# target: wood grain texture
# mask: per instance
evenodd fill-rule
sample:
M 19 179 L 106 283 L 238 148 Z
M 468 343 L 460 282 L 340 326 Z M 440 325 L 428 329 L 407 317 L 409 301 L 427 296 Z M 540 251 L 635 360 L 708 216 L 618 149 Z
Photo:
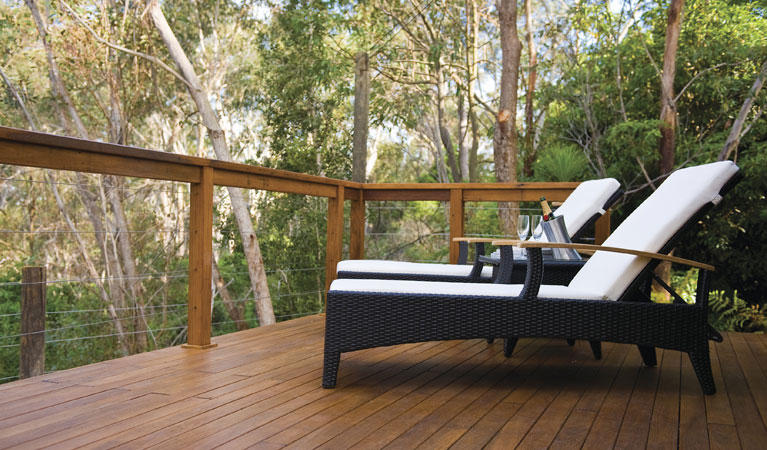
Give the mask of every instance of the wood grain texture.
M 19 375 L 21 379 L 42 375 L 45 371 L 45 348 L 46 292 L 47 288 L 46 279 L 46 271 L 44 267 L 22 267 L 21 322 L 20 353 L 19 366 Z
M 213 226 L 213 168 L 201 168 L 200 183 L 192 183 L 190 191 L 190 227 L 189 250 L 188 313 L 188 339 L 187 343 L 190 348 L 203 349 L 210 345 L 211 325 L 212 240 Z
M 326 258 L 326 263 L 325 267 L 326 271 L 325 292 L 329 289 L 331 283 L 336 279 L 337 270 L 337 265 L 341 260 L 343 244 L 344 218 L 344 188 L 339 186 L 335 197 L 328 199 L 327 221 Z
M 139 159 L 127 156 L 48 147 L 42 145 L 21 143 L 5 141 L 0 139 L 0 163 L 52 169 L 135 177 L 194 183 L 199 182 L 199 168 L 192 165 L 148 159 Z
M 201 352 L 169 348 L 0 385 L 0 448 L 150 448 L 205 448 L 220 445 L 226 448 L 424 448 L 597 448 L 761 448 L 767 433 L 760 409 L 767 393 L 762 366 L 756 359 L 766 347 L 760 337 L 724 332 L 724 344 L 712 344 L 712 358 L 719 370 L 718 394 L 703 396 L 686 355 L 671 351 L 659 351 L 659 367 L 645 368 L 634 345 L 604 343 L 604 359 L 595 362 L 585 341 L 570 347 L 562 340 L 521 339 L 512 358 L 503 358 L 501 342 L 489 345 L 483 340 L 432 342 L 377 348 L 343 354 L 337 389 L 320 388 L 324 317 L 317 315 L 212 338 L 217 349 Z M 732 405 L 732 415 L 708 414 L 711 408 Z
M 250 189 L 264 190 L 272 192 L 278 192 L 325 197 L 335 197 L 337 192 L 337 186 L 326 182 L 306 181 L 299 179 L 290 179 L 258 174 L 244 173 L 232 170 L 216 169 L 214 173 L 213 181 L 215 185 L 224 186 L 232 186 Z
M 449 231 L 450 235 L 449 248 L 449 262 L 452 264 L 457 264 L 459 253 L 459 243 L 453 239 L 464 235 L 464 206 L 463 193 L 462 189 L 451 189 L 450 192 L 449 217 Z
M 598 218 L 594 225 L 594 241 L 596 245 L 602 245 L 611 233 L 611 211 L 609 208 L 602 216 Z
M 55 167 L 51 164 L 79 164 L 96 161 L 119 161 L 108 157 L 121 157 L 120 161 L 133 161 L 121 169 L 117 164 L 110 164 L 102 168 L 95 164 L 91 165 L 94 173 L 111 173 L 102 170 L 120 170 L 124 172 L 112 174 L 117 175 L 144 177 L 144 175 L 130 172 L 136 170 L 151 171 L 157 175 L 151 178 L 174 180 L 173 178 L 164 178 L 163 173 L 187 177 L 175 181 L 199 182 L 196 177 L 199 172 L 196 168 L 207 167 L 246 174 L 252 174 L 291 180 L 300 180 L 334 186 L 342 185 L 360 189 L 360 183 L 286 171 L 232 162 L 209 159 L 95 141 L 86 140 L 0 126 L 0 149 L 24 148 L 33 150 L 40 149 L 47 152 L 45 159 L 38 159 L 35 154 L 0 151 L 0 162 L 4 163 L 69 170 L 80 170 L 76 168 Z M 82 155 L 77 160 L 68 162 L 65 158 L 51 158 L 51 154 L 74 155 L 74 151 Z M 163 168 L 164 172 L 157 168 Z
M 364 247 L 366 212 L 365 210 L 364 195 L 361 190 L 357 190 L 357 199 L 351 199 L 350 216 L 350 238 L 349 245 L 350 259 L 364 259 L 365 251 Z M 351 189 L 344 189 L 344 196 L 347 197 Z

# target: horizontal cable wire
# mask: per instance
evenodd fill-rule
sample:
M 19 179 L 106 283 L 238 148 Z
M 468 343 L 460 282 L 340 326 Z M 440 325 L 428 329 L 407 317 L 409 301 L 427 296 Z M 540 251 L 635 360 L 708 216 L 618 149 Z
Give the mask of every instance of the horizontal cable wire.
M 100 338 L 109 337 L 113 337 L 123 335 L 127 335 L 144 334 L 154 332 L 171 330 L 186 329 L 186 326 L 181 326 L 177 327 L 173 327 L 154 329 L 137 331 L 125 332 L 121 334 L 117 333 L 110 334 L 89 336 L 73 338 L 52 340 L 50 341 L 46 341 L 46 344 L 56 343 L 67 342 Z
M 17 286 L 43 284 L 73 283 L 76 282 L 93 282 L 115 280 L 145 279 L 166 277 L 173 279 L 187 278 L 188 276 L 185 271 L 179 271 L 177 272 L 163 272 L 139 274 L 139 275 L 133 277 L 127 276 L 114 277 L 92 278 L 66 279 L 53 280 L 42 282 L 8 282 L 0 283 L 0 287 L 7 286 Z M 174 275 L 167 275 L 176 273 Z
M 131 316 L 89 323 L 51 329 L 42 330 L 37 332 L 23 333 L 12 335 L 0 336 L 0 339 L 5 339 L 52 332 L 101 324 L 114 323 L 115 320 L 127 320 L 158 315 L 170 312 L 171 313 L 181 312 L 180 310 L 189 304 L 182 304 L 164 305 L 165 308 L 171 309 L 171 311 L 162 311 L 145 314 L 139 314 Z M 269 297 L 265 296 L 261 297 L 249 297 L 230 300 L 231 301 L 220 300 L 221 303 L 238 303 L 267 298 L 272 298 L 276 296 L 270 295 Z M 281 298 L 321 293 L 324 290 L 317 290 L 302 292 L 276 295 L 277 298 Z M 47 314 L 68 312 L 102 312 L 106 313 L 105 309 L 94 310 L 78 310 L 68 311 L 48 312 Z M 162 304 L 154 306 L 146 306 L 145 309 L 152 309 L 163 308 Z M 132 308 L 115 308 L 115 310 L 134 310 L 138 307 Z M 275 316 L 278 317 L 289 317 L 288 316 Z
M 146 234 L 170 232 L 177 232 L 181 229 L 168 229 L 146 230 L 115 230 L 93 231 L 75 231 L 53 230 L 49 231 L 43 230 L 30 231 L 22 230 L 18 230 L 0 229 L 0 234 L 124 234 Z
M 412 233 L 404 232 L 394 232 L 390 233 L 366 233 L 367 236 L 394 236 L 409 235 L 413 235 Z M 441 232 L 439 233 L 431 233 L 422 235 L 418 235 L 419 237 L 438 236 L 449 236 L 449 233 L 445 232 Z
M 134 277 L 125 276 L 117 277 L 89 278 L 80 278 L 52 280 L 44 282 L 34 282 L 24 283 L 20 281 L 14 282 L 6 282 L 0 283 L 0 287 L 9 286 L 18 286 L 40 284 L 73 283 L 76 282 L 91 282 L 115 280 L 126 279 L 139 279 L 160 278 L 164 276 L 173 279 L 178 279 L 187 278 L 188 274 L 186 270 L 178 270 L 180 271 L 162 272 L 157 272 L 140 274 Z M 312 268 L 282 269 L 277 269 L 266 271 L 267 274 L 271 274 L 283 272 L 295 272 L 325 270 L 325 267 L 316 267 Z M 220 273 L 229 275 L 242 274 L 249 274 L 249 271 L 233 271 L 219 270 Z
M 68 326 L 64 327 L 43 330 L 34 332 L 24 333 L 14 335 L 0 336 L 0 339 L 6 339 L 38 334 L 42 334 L 46 333 L 79 328 L 96 325 L 114 323 L 115 320 L 132 320 L 138 318 L 148 317 L 168 313 L 179 313 L 181 308 L 176 308 L 171 311 L 162 311 L 146 314 L 141 314 L 125 317 L 120 317 L 108 320 Z
M 20 378 L 18 377 L 20 376 L 12 376 L 8 377 L 0 378 L 0 382 L 7 380 L 16 379 Z
M 103 308 L 101 309 L 77 310 L 67 310 L 49 311 L 45 314 L 58 314 L 79 313 L 102 312 L 106 312 L 107 308 Z M 188 306 L 188 303 L 177 303 L 179 304 L 155 305 L 148 305 L 144 307 L 146 309 L 167 308 L 179 306 Z M 126 307 L 124 308 L 114 308 L 115 311 L 133 310 L 137 307 Z
M 250 322 L 255 321 L 258 325 L 258 318 L 253 318 L 251 319 L 233 320 L 216 322 L 212 322 L 211 325 L 217 325 L 233 323 Z M 320 314 L 321 310 L 314 312 L 299 313 L 284 315 L 275 316 L 275 318 L 295 317 L 300 316 L 306 316 Z
M 323 270 L 325 269 L 324 265 L 319 267 L 305 268 L 281 269 L 275 269 L 266 271 L 267 274 L 271 274 L 281 272 L 293 272 L 310 271 Z M 219 272 L 223 274 L 235 275 L 236 274 L 249 274 L 249 271 L 231 271 L 224 269 L 219 268 Z
M 132 335 L 152 332 L 173 330 L 184 329 L 188 327 L 180 326 L 178 327 L 172 327 L 125 332 L 72 338 L 47 340 L 46 339 L 45 344 L 67 342 L 117 336 L 124 335 Z M 317 312 L 301 313 L 275 316 L 275 318 L 279 318 L 303 316 L 317 314 L 321 313 L 321 310 Z M 38 332 L 28 333 L 23 335 L 37 334 L 71 328 L 82 327 L 98 323 L 93 323 L 76 326 L 66 327 Z M 277 297 L 282 297 L 296 295 L 302 295 L 312 293 L 317 293 L 322 292 L 321 290 L 291 294 L 281 295 Z M 216 324 L 233 323 L 246 321 L 250 320 L 242 320 L 238 321 L 232 321 L 212 322 L 212 325 Z M 5 348 L 19 347 L 21 344 L 11 344 L 7 345 L 0 345 L 0 349 Z M 252 299 L 238 299 L 231 302 L 242 301 L 247 301 Z M 113 320 L 101 322 L 104 323 L 112 323 Z M 139 316 L 124 318 L 131 319 Z M 258 319 L 250 319 L 255 320 L 258 324 Z
M 188 192 L 181 187 L 178 190 L 162 189 L 132 188 L 126 187 L 113 187 L 112 189 L 124 190 L 139 191 L 159 192 L 180 193 L 188 195 Z M 50 181 L 33 179 L 29 180 L 13 178 L 0 177 L 0 181 L 8 181 L 22 183 L 26 183 L 49 184 Z M 95 184 L 86 184 L 70 183 L 57 181 L 53 183 L 57 185 L 80 187 L 84 187 L 99 188 L 103 186 Z M 21 172 L 21 174 L 31 174 L 31 172 Z
M 440 205 L 427 205 L 420 206 L 403 206 L 399 207 L 395 206 L 366 206 L 366 209 L 371 210 L 393 210 L 414 209 L 422 209 L 425 207 L 433 209 L 440 209 L 444 208 Z

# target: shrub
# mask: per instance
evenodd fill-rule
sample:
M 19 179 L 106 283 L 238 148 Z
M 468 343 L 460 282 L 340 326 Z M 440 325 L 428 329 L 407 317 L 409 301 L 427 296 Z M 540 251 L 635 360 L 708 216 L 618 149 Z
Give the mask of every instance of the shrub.
M 582 180 L 586 176 L 588 169 L 588 163 L 585 156 L 577 149 L 571 146 L 559 145 L 555 145 L 542 152 L 534 167 L 537 178 L 549 181 L 557 181 L 561 182 Z

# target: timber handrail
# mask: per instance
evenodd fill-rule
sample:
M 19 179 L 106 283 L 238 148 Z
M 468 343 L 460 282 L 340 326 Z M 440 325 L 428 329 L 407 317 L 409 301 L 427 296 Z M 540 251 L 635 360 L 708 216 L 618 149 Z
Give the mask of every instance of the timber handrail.
M 491 243 L 498 246 L 509 245 L 516 246 L 520 248 L 564 248 L 588 251 L 603 251 L 626 254 L 676 263 L 710 271 L 715 271 L 715 267 L 707 264 L 664 254 L 624 248 L 589 244 L 569 243 L 558 243 L 534 241 L 504 240 L 495 240 Z
M 465 202 L 508 202 L 537 201 L 543 194 L 551 201 L 563 201 L 580 183 L 361 183 L 256 166 L 55 135 L 0 126 L 0 163 L 12 165 L 189 183 L 190 193 L 189 290 L 188 345 L 193 348 L 209 348 L 210 342 L 212 231 L 214 186 L 228 186 L 328 198 L 325 274 L 326 287 L 335 279 L 337 263 L 341 260 L 344 242 L 344 207 L 346 199 L 350 201 L 349 254 L 352 259 L 364 259 L 365 215 L 365 201 L 441 201 L 449 204 L 450 262 L 455 263 L 458 258 L 458 243 L 451 239 L 464 236 Z M 602 242 L 609 233 L 609 212 L 597 221 L 595 242 Z

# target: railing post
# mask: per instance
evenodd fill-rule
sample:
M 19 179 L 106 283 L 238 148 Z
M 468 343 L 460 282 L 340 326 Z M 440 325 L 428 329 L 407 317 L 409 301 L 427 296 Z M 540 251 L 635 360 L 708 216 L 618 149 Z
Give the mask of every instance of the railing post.
M 329 290 L 330 284 L 336 279 L 336 266 L 341 259 L 343 244 L 344 204 L 344 186 L 338 186 L 336 198 L 328 198 L 327 227 L 326 252 L 326 279 L 325 290 Z
M 214 348 L 217 344 L 211 344 L 211 315 L 212 251 L 213 205 L 213 168 L 207 167 L 201 167 L 200 182 L 190 184 L 189 278 L 188 283 L 188 341 L 181 347 L 199 349 Z
M 19 374 L 20 379 L 43 375 L 45 367 L 45 329 L 46 307 L 46 276 L 44 267 L 23 267 L 22 272 L 21 323 L 21 335 Z
M 595 244 L 600 245 L 608 238 L 611 232 L 611 211 L 609 208 L 595 223 Z
M 365 192 L 361 189 L 359 189 L 359 199 L 351 200 L 350 219 L 350 259 L 364 259 L 364 242 L 365 220 L 365 205 L 363 196 Z
M 458 263 L 459 249 L 459 243 L 452 241 L 456 237 L 463 237 L 464 233 L 464 209 L 463 190 L 459 188 L 450 189 L 450 213 L 449 236 L 450 240 L 449 245 L 449 263 L 454 264 Z

